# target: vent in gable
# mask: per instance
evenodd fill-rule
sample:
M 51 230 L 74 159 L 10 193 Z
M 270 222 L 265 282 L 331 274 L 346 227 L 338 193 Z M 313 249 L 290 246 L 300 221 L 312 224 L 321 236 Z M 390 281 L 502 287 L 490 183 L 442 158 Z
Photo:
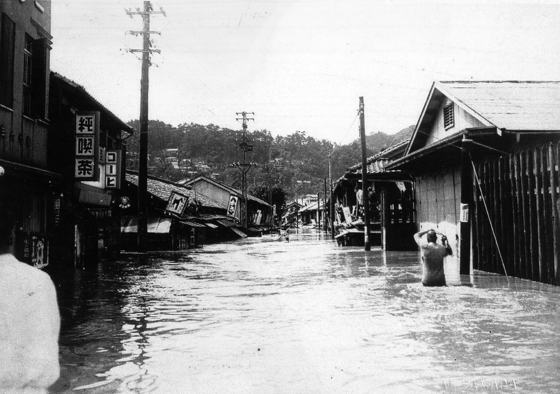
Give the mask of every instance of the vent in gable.
M 450 104 L 444 107 L 443 111 L 444 121 L 444 127 L 446 130 L 454 126 L 454 107 L 453 103 Z

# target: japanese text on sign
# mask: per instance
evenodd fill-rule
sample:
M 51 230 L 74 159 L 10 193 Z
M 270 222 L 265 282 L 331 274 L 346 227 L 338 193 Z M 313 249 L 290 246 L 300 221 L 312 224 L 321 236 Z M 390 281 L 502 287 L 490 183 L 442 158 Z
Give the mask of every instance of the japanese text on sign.
M 120 188 L 121 166 L 121 151 L 107 151 L 105 161 L 105 188 Z
M 75 178 L 84 181 L 98 181 L 99 173 L 98 169 L 99 161 L 99 148 L 98 144 L 99 132 L 99 120 L 100 116 L 99 112 L 77 112 L 76 115 L 75 131 L 76 135 L 75 152 L 75 169 L 74 174 Z

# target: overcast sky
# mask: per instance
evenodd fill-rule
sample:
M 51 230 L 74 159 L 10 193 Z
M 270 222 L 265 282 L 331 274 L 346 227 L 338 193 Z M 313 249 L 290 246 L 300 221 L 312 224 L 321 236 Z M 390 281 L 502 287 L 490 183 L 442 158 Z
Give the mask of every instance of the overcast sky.
M 223 128 L 242 129 L 235 112 L 254 112 L 255 121 L 249 123 L 249 130 L 269 130 L 273 136 L 303 131 L 315 138 L 345 144 L 359 137 L 357 113 L 360 95 L 364 97 L 366 133 L 381 131 L 393 134 L 417 121 L 433 80 L 560 80 L 560 1 L 519 2 L 507 1 L 481 2 L 453 1 L 431 3 L 404 1 L 354 0 L 160 0 L 151 2 L 157 12 L 161 6 L 168 16 L 156 14 L 151 17 L 151 30 L 162 34 L 152 36 L 154 44 L 162 53 L 153 55 L 150 71 L 149 117 L 176 126 L 181 123 L 214 124 Z M 140 55 L 126 52 L 127 48 L 140 49 L 143 38 L 125 34 L 129 30 L 142 30 L 141 16 L 130 18 L 124 10 L 144 7 L 141 0 L 110 0 L 72 1 L 52 0 L 52 32 L 54 44 L 51 56 L 51 69 L 76 82 L 125 122 L 139 117 L 141 64 Z

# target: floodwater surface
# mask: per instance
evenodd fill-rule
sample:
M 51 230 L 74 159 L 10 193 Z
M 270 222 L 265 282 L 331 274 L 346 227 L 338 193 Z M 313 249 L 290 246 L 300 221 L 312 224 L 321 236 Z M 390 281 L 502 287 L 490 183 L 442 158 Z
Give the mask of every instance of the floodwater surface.
M 273 237 L 252 238 L 181 253 L 151 255 L 143 263 L 135 259 L 102 263 L 95 271 L 77 271 L 70 277 L 57 279 L 63 324 L 60 343 L 61 378 L 51 389 L 50 393 L 218 393 L 222 394 L 313 393 L 480 393 L 484 392 L 560 393 L 560 292 L 557 287 L 493 275 L 453 276 L 448 287 L 428 288 L 420 285 L 421 273 L 418 252 L 383 252 L 374 248 L 369 253 L 358 247 L 338 247 L 332 240 L 313 233 L 292 234 L 289 242 L 278 241 Z

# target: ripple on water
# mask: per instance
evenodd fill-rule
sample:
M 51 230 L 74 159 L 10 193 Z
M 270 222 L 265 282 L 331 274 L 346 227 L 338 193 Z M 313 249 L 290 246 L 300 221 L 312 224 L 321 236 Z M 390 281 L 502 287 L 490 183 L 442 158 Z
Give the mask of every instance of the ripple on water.
M 501 391 L 514 392 L 513 379 L 519 390 L 536 393 L 559 392 L 560 338 L 560 292 L 555 288 L 510 278 L 510 283 L 500 276 L 481 275 L 455 280 L 456 285 L 440 288 L 424 288 L 420 283 L 421 275 L 417 252 L 392 253 L 337 247 L 332 241 L 312 235 L 292 235 L 289 243 L 255 239 L 221 245 L 207 245 L 202 250 L 158 255 L 142 264 L 126 261 L 104 264 L 95 272 L 79 272 L 74 280 L 59 286 L 63 324 L 61 347 L 62 378 L 50 392 L 119 393 L 208 393 L 355 393 L 492 392 L 486 385 L 498 382 Z

